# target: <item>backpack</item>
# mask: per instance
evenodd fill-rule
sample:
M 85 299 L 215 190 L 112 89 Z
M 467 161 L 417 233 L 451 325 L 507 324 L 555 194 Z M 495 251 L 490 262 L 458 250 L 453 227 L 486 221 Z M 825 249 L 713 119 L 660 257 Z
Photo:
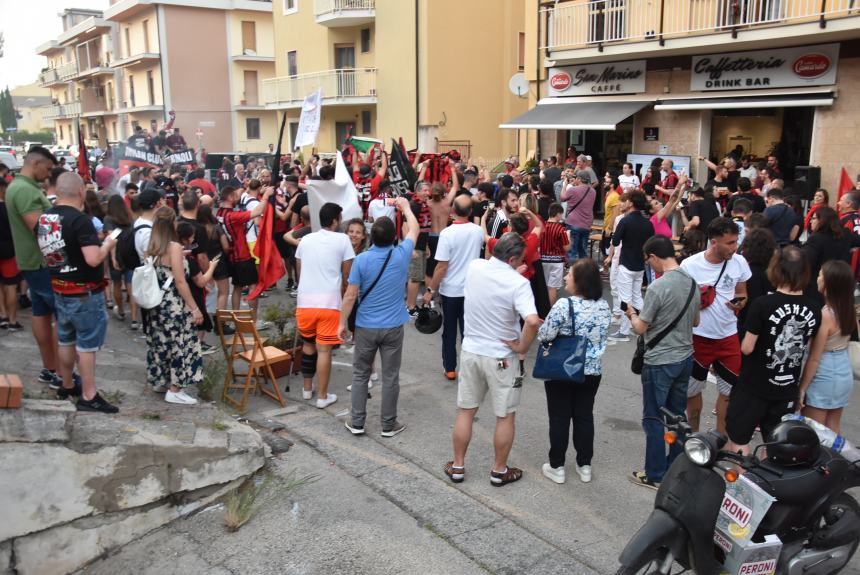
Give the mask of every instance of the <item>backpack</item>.
M 141 308 L 149 310 L 159 306 L 162 302 L 164 293 L 171 285 L 173 281 L 172 275 L 168 277 L 163 286 L 159 282 L 153 258 L 148 256 L 142 265 L 134 269 L 132 283 L 132 295 L 137 303 Z
M 135 244 L 135 235 L 138 230 L 144 228 L 152 228 L 151 224 L 142 224 L 135 227 L 129 227 L 122 230 L 117 240 L 116 253 L 117 259 L 123 271 L 133 271 L 142 265 Z

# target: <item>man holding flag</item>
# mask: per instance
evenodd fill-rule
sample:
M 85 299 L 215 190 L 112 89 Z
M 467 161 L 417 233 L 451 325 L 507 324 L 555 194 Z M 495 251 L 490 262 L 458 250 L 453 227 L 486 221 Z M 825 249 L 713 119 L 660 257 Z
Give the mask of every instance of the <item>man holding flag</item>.
M 356 187 L 364 221 L 368 222 L 368 207 L 371 201 L 375 200 L 379 194 L 379 184 L 385 178 L 388 168 L 388 159 L 383 149 L 380 168 L 374 173 L 371 164 L 373 156 L 373 148 L 365 155 L 366 162 L 362 164 L 360 153 L 353 147 L 352 161 L 353 179 Z

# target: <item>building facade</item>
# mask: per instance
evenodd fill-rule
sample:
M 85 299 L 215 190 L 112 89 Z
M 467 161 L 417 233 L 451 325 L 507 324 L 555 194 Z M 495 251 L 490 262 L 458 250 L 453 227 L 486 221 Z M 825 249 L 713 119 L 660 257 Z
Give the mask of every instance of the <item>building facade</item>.
M 532 14 L 527 42 L 538 56 L 534 70 L 526 70 L 532 85 L 529 111 L 502 124 L 516 131 L 544 157 L 584 151 L 594 158 L 596 169 L 618 168 L 626 159 L 646 167 L 654 156 L 674 158 L 702 184 L 707 178 L 707 168 L 700 156 L 718 160 L 731 151 L 761 160 L 776 154 L 788 186 L 808 192 L 807 166 L 821 167 L 821 186 L 835 191 L 843 165 L 853 177 L 860 169 L 860 136 L 855 128 L 860 106 L 860 15 L 847 0 L 814 3 L 803 0 L 696 0 L 665 0 L 657 6 L 643 0 L 563 0 L 551 6 L 528 0 L 527 13 Z
M 174 128 L 179 128 L 189 147 L 206 147 L 209 151 L 262 152 L 268 147 L 267 131 L 275 123 L 274 113 L 266 110 L 258 98 L 262 78 L 271 75 L 274 69 L 274 44 L 270 1 L 260 0 L 201 0 L 192 4 L 179 0 L 112 0 L 108 9 L 102 12 L 72 9 L 61 14 L 64 32 L 56 39 L 36 49 L 49 60 L 40 77 L 40 84 L 50 89 L 53 105 L 47 117 L 53 120 L 58 142 L 67 146 L 77 143 L 76 125 L 80 117 L 87 145 L 101 145 L 126 140 L 137 125 L 154 134 L 175 114 Z
M 10 90 L 13 104 L 18 115 L 17 124 L 17 130 L 21 132 L 25 131 L 30 133 L 48 131 L 53 130 L 53 123 L 43 117 L 51 105 L 50 91 L 35 83 L 19 86 Z
M 519 0 L 473 0 L 465 3 L 446 0 L 275 0 L 272 5 L 275 33 L 275 77 L 263 82 L 265 107 L 287 115 L 289 134 L 283 145 L 294 142 L 304 97 L 321 88 L 322 92 L 322 116 L 315 151 L 332 152 L 342 146 L 347 134 L 376 137 L 390 145 L 390 139 L 403 137 L 406 147 L 443 152 L 456 148 L 465 157 L 493 162 L 519 151 L 516 135 L 497 128 L 501 118 L 527 110 L 527 94 L 515 95 L 509 90 L 510 77 L 521 71 L 525 51 L 523 2 Z

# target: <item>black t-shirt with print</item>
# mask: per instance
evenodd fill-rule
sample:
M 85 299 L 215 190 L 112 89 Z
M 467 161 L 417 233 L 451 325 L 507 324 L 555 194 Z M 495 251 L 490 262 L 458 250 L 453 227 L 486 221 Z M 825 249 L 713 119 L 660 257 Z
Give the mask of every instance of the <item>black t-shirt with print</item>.
M 480 219 L 489 206 L 489 200 L 483 200 L 474 204 L 472 211 L 471 218 L 476 218 Z
M 740 382 L 751 390 L 755 395 L 772 400 L 790 400 L 797 397 L 804 353 L 821 325 L 821 307 L 812 299 L 802 295 L 791 295 L 775 292 L 757 298 L 751 302 L 746 322 L 746 332 L 759 336 L 752 354 L 743 356 Z
M 0 260 L 10 259 L 15 256 L 12 234 L 5 202 L 0 202 Z
M 719 212 L 716 206 L 716 204 L 708 200 L 697 200 L 689 203 L 688 208 L 688 220 L 692 220 L 695 216 L 699 216 L 699 223 L 697 229 L 705 231 L 710 222 L 719 216 Z
M 83 256 L 82 247 L 102 245 L 90 217 L 71 206 L 59 205 L 51 208 L 40 216 L 37 226 L 37 240 L 52 277 L 70 282 L 85 283 L 93 283 L 102 282 L 104 275 L 103 266 L 90 267 Z
M 178 219 L 179 222 L 183 222 L 191 224 L 195 231 L 194 245 L 196 246 L 191 251 L 192 255 L 209 254 L 209 238 L 205 226 L 196 220 L 187 218 L 180 216 Z

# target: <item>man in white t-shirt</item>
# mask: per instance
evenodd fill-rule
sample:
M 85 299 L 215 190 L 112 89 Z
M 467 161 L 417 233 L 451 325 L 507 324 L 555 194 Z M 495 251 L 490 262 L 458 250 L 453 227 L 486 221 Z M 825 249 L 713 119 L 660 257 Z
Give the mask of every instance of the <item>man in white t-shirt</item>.
M 484 233 L 481 227 L 469 221 L 472 210 L 472 201 L 469 195 L 460 195 L 454 201 L 453 207 L 455 218 L 453 224 L 440 232 L 436 256 L 437 264 L 424 296 L 424 304 L 428 305 L 432 298 L 434 290 L 438 290 L 441 297 L 443 318 L 442 347 L 442 361 L 446 379 L 456 380 L 457 352 L 456 348 L 458 328 L 462 339 L 464 331 L 464 292 L 466 273 L 469 264 L 472 260 L 480 258 L 484 239 Z
M 623 173 L 618 176 L 619 184 L 623 192 L 628 192 L 640 187 L 641 183 L 639 177 L 635 174 L 633 164 L 625 161 L 622 168 Z
M 301 367 L 304 379 L 303 398 L 307 400 L 311 399 L 313 378 L 317 376 L 318 390 L 317 407 L 321 409 L 336 402 L 337 396 L 328 392 L 333 346 L 342 343 L 338 336 L 343 292 L 346 288 L 352 261 L 355 256 L 349 237 L 338 231 L 342 220 L 342 207 L 329 201 L 320 208 L 319 217 L 321 230 L 304 236 L 296 251 L 296 264 L 299 277 L 296 316 L 299 331 L 303 341 Z
M 250 212 L 254 210 L 259 203 L 259 196 L 262 186 L 261 181 L 254 179 L 249 182 L 247 191 L 242 193 L 240 199 L 239 206 L 241 210 Z M 250 253 L 254 260 L 255 264 L 259 265 L 259 259 L 256 253 L 255 247 L 257 240 L 257 227 L 260 221 L 260 217 L 250 220 L 246 225 L 246 239 Z
M 153 223 L 155 218 L 155 212 L 165 204 L 162 194 L 156 189 L 150 188 L 138 194 L 138 204 L 141 210 L 140 216 L 135 221 L 133 225 L 135 250 L 141 263 L 146 260 L 146 253 L 149 247 Z M 133 318 L 129 328 L 134 331 L 138 330 L 141 324 Z M 147 319 L 146 310 L 142 310 L 142 317 L 145 323 Z M 123 270 L 127 272 L 133 270 Z
M 392 198 L 391 192 L 392 192 L 389 180 L 386 179 L 379 182 L 378 191 L 379 195 L 368 203 L 368 231 L 371 223 L 377 219 L 384 216 L 389 218 L 396 223 L 397 219 L 397 210 L 393 202 L 389 203 L 388 200 Z
M 737 224 L 728 218 L 720 217 L 711 221 L 707 228 L 708 248 L 684 260 L 680 267 L 699 284 L 700 291 L 709 286 L 710 295 L 703 295 L 700 323 L 693 330 L 694 360 L 692 375 L 688 389 L 687 417 L 694 431 L 698 431 L 702 405 L 702 395 L 709 371 L 712 365 L 716 374 L 719 395 L 716 405 L 718 431 L 725 433 L 725 417 L 732 385 L 737 382 L 741 367 L 741 350 L 737 330 L 737 314 L 747 303 L 747 293 L 746 282 L 751 276 L 749 265 L 743 256 L 736 254 L 739 231 Z M 706 306 L 709 298 L 713 302 Z
M 519 480 L 523 470 L 508 466 L 507 459 L 511 449 L 515 431 L 514 418 L 520 401 L 521 383 L 516 353 L 526 353 L 535 337 L 540 323 L 529 282 L 517 270 L 523 263 L 525 242 L 519 234 L 507 232 L 495 244 L 491 260 L 475 259 L 469 263 L 466 273 L 464 292 L 465 300 L 465 332 L 462 344 L 458 385 L 458 410 L 453 433 L 454 459 L 446 463 L 445 472 L 454 483 L 463 481 L 465 472 L 464 459 L 471 437 L 474 418 L 486 392 L 490 392 L 496 423 L 493 438 L 495 457 L 489 480 L 497 487 Z M 524 327 L 520 333 L 519 319 L 524 319 Z

